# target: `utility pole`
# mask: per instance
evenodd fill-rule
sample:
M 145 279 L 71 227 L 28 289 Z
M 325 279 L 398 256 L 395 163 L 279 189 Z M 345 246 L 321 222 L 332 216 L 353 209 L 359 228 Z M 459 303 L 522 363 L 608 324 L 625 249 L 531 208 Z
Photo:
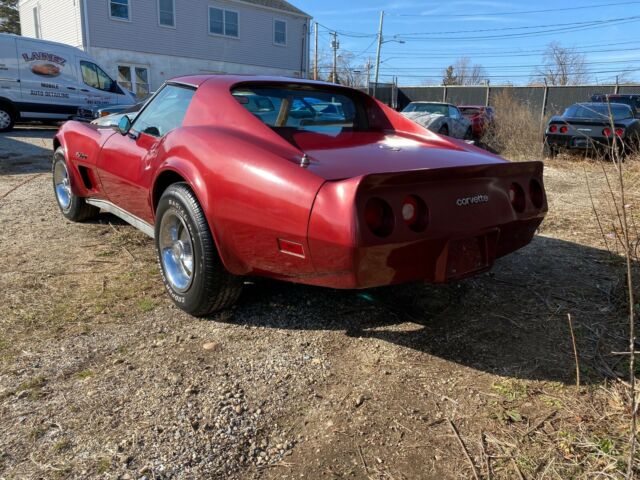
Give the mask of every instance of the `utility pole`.
M 369 93 L 370 87 L 370 73 L 372 64 L 370 56 L 367 60 L 366 66 L 366 81 L 367 93 Z
M 339 42 L 337 38 L 337 34 L 336 32 L 332 32 L 332 36 L 333 38 L 331 46 L 332 46 L 333 52 L 333 62 L 332 77 L 332 81 L 333 83 L 337 83 L 337 52 L 339 48 Z
M 384 15 L 384 11 L 381 11 L 380 16 L 380 21 L 378 35 L 378 39 L 376 59 L 375 74 L 373 90 L 373 95 L 375 98 L 379 77 L 379 70 L 380 64 L 381 50 L 383 42 L 383 29 Z
M 314 80 L 318 80 L 318 22 L 314 22 L 314 73 L 313 78 Z

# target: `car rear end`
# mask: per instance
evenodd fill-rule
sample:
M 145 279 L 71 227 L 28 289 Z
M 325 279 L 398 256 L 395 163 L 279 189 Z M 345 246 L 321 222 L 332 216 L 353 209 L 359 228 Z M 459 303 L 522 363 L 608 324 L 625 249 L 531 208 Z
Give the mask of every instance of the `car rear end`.
M 309 226 L 309 249 L 317 275 L 307 283 L 343 288 L 367 288 L 416 281 L 442 283 L 457 280 L 489 269 L 496 259 L 526 245 L 531 241 L 547 210 L 540 162 L 504 163 L 418 170 L 394 173 L 377 173 L 341 181 L 326 182 L 319 192 L 311 214 Z
M 622 139 L 625 137 L 626 127 L 622 124 L 616 124 L 612 125 L 602 121 L 580 121 L 576 120 L 564 121 L 559 119 L 550 121 L 545 134 L 545 141 L 549 146 L 557 149 L 584 150 L 610 147 L 614 142 L 614 138 Z

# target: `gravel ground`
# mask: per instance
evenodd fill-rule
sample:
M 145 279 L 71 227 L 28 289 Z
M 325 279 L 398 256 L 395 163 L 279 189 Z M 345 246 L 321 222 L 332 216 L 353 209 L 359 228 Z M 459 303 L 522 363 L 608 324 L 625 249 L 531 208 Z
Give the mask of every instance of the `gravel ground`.
M 532 245 L 498 262 L 491 272 L 452 286 L 411 285 L 363 292 L 335 291 L 250 278 L 238 306 L 204 321 L 191 318 L 174 307 L 163 291 L 154 258 L 152 241 L 107 213 L 94 222 L 75 225 L 64 220 L 55 204 L 49 175 L 52 129 L 24 128 L 0 136 L 0 248 L 4 256 L 0 276 L 0 479 L 45 478 L 165 479 L 172 478 L 413 478 L 446 479 L 472 478 L 471 461 L 484 477 L 509 478 L 587 478 L 589 465 L 580 459 L 578 448 L 568 457 L 559 444 L 565 432 L 579 432 L 593 420 L 573 415 L 584 408 L 577 401 L 594 402 L 594 392 L 604 383 L 594 366 L 582 374 L 587 390 L 577 398 L 573 390 L 575 366 L 565 315 L 572 313 L 576 322 L 579 349 L 586 358 L 594 358 L 603 341 L 619 346 L 620 312 L 616 302 L 624 287 L 618 263 L 607 254 L 584 186 L 583 164 L 557 161 L 545 170 L 552 212 Z M 558 418 L 541 424 L 546 437 L 526 433 L 552 412 Z M 597 167 L 588 164 L 590 178 L 601 183 Z M 596 347 L 591 332 L 601 333 Z M 459 441 L 470 451 L 468 460 Z M 616 333 L 602 339 L 604 330 Z

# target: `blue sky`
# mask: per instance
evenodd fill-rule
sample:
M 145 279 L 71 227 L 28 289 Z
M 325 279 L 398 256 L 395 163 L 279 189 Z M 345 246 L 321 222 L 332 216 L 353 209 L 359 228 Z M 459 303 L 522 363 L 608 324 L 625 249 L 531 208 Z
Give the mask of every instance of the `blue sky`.
M 605 83 L 615 81 L 616 74 L 627 70 L 624 80 L 640 82 L 640 1 L 608 0 L 565 1 L 549 0 L 521 2 L 503 0 L 451 1 L 389 0 L 346 1 L 342 0 L 290 0 L 295 5 L 314 17 L 320 24 L 320 51 L 330 52 L 330 29 L 339 33 L 340 48 L 355 53 L 357 67 L 366 64 L 368 58 L 375 59 L 375 34 L 378 28 L 380 11 L 385 10 L 384 40 L 403 39 L 405 43 L 388 42 L 383 45 L 380 81 L 386 81 L 397 75 L 400 85 L 439 84 L 445 67 L 464 55 L 484 67 L 492 84 L 512 83 L 517 84 L 529 83 L 537 65 L 542 64 L 543 50 L 552 41 L 584 53 L 593 82 Z M 534 10 L 549 10 L 548 12 L 524 13 Z

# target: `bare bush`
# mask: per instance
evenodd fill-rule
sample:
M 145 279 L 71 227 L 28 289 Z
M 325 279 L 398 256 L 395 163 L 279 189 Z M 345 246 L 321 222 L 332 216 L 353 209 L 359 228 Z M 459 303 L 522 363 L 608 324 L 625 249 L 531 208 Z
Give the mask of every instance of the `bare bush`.
M 496 112 L 494 125 L 483 137 L 482 142 L 487 148 L 513 160 L 530 160 L 539 156 L 542 148 L 542 133 L 540 119 L 533 114 L 528 106 L 517 101 L 510 92 L 504 91 L 493 98 L 492 105 Z

